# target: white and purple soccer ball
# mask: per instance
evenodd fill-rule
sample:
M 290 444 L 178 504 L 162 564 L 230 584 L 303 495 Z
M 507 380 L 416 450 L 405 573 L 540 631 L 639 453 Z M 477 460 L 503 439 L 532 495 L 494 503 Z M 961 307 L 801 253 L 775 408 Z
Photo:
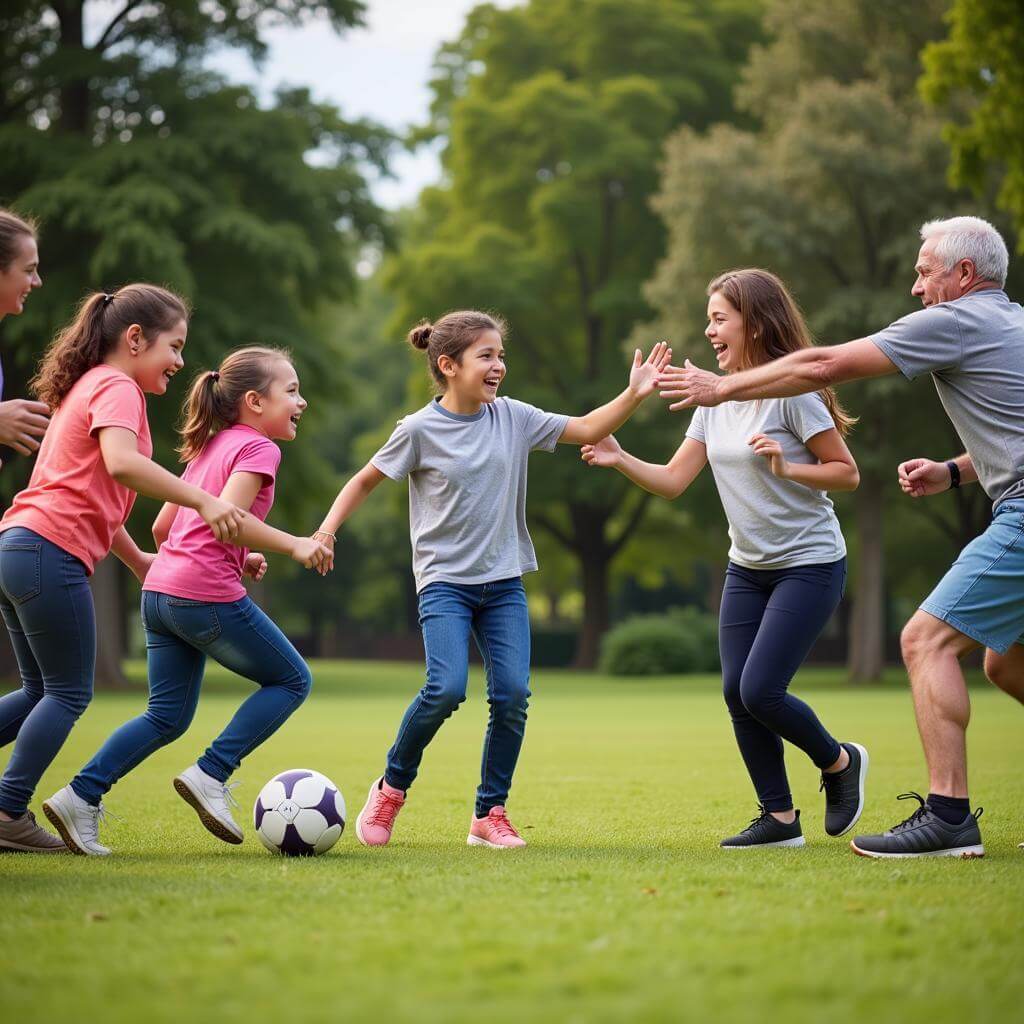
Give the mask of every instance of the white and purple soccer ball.
M 309 769 L 292 769 L 276 775 L 260 791 L 254 806 L 254 824 L 260 840 L 269 851 L 290 856 L 310 856 L 324 853 L 337 842 L 345 828 L 346 810 L 342 792 L 325 776 Z

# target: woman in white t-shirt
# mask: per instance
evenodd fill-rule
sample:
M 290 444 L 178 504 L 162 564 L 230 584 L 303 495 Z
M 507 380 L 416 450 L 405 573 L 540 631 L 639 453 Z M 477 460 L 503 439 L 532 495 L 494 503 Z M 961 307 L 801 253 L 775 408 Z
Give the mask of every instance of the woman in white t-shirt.
M 857 466 L 843 438 L 853 422 L 830 389 L 811 394 L 698 409 L 677 452 L 666 466 L 643 462 L 623 450 L 612 436 L 581 450 L 589 465 L 613 467 L 648 491 L 671 499 L 680 496 L 709 462 L 729 524 L 730 558 L 721 605 L 719 631 L 724 691 L 739 746 L 759 799 L 759 815 L 740 833 L 722 841 L 723 847 L 803 846 L 804 839 L 787 780 L 783 754 L 783 739 L 801 748 L 821 771 L 826 800 L 825 829 L 832 837 L 848 833 L 862 813 L 868 756 L 862 745 L 836 742 L 808 705 L 787 692 L 791 680 L 838 604 L 846 581 L 846 548 L 828 491 L 855 489 L 859 481 Z M 801 313 L 780 279 L 764 270 L 747 269 L 723 273 L 709 284 L 706 334 L 725 373 L 757 366 L 812 343 Z

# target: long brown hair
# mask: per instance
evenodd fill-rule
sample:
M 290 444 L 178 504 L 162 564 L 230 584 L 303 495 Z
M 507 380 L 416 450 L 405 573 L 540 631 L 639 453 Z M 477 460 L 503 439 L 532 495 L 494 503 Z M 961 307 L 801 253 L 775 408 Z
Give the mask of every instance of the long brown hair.
M 462 354 L 485 330 L 494 330 L 503 336 L 507 327 L 501 318 L 485 312 L 470 310 L 448 312 L 434 323 L 424 320 L 409 332 L 408 341 L 414 348 L 426 351 L 430 370 L 439 391 L 443 393 L 447 386 L 447 380 L 438 365 L 439 356 L 446 355 L 460 363 Z
M 37 226 L 35 222 L 21 217 L 7 209 L 0 208 L 0 272 L 4 272 L 9 269 L 17 255 L 19 239 L 26 236 L 35 239 L 37 235 Z
M 799 307 L 780 278 L 765 269 L 749 268 L 728 271 L 711 280 L 706 291 L 707 297 L 720 293 L 739 313 L 743 321 L 744 339 L 741 369 L 747 369 L 772 361 L 797 350 L 812 346 L 814 342 Z M 820 393 L 840 434 L 845 437 L 857 420 L 846 411 L 832 388 L 824 388 Z
M 217 370 L 202 371 L 196 376 L 182 410 L 182 424 L 179 430 L 181 441 L 177 448 L 182 462 L 190 462 L 200 454 L 212 436 L 238 421 L 242 401 L 247 392 L 254 391 L 262 395 L 267 395 L 274 379 L 276 364 L 282 360 L 291 364 L 291 354 L 286 350 L 267 347 L 251 346 L 228 353 Z
M 103 361 L 116 346 L 123 333 L 132 325 L 138 325 L 148 343 L 160 333 L 189 318 L 190 310 L 186 300 L 165 288 L 149 284 L 136 283 L 126 285 L 112 293 L 93 292 L 82 301 L 73 320 L 60 331 L 48 347 L 30 384 L 37 397 L 55 410 L 80 377 Z

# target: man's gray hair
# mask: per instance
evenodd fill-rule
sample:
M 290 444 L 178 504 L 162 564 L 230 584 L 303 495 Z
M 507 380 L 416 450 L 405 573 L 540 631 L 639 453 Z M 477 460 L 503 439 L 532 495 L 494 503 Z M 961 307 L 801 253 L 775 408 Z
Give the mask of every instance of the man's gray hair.
M 944 268 L 949 272 L 959 260 L 968 259 L 972 261 L 979 278 L 997 283 L 1001 288 L 1005 283 L 1009 260 L 1007 247 L 999 231 L 990 223 L 983 219 L 969 216 L 963 216 L 940 220 L 929 221 L 922 226 L 920 232 L 922 240 L 936 238 L 935 253 L 943 262 Z

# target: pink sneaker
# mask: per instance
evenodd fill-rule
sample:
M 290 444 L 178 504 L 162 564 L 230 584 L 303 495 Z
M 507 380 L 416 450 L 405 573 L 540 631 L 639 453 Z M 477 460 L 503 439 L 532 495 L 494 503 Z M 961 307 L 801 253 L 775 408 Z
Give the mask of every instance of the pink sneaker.
M 356 820 L 356 831 L 359 842 L 366 846 L 383 846 L 389 842 L 396 818 L 405 801 L 405 792 L 388 785 L 381 776 L 371 785 L 366 803 Z
M 472 818 L 471 828 L 467 840 L 467 846 L 482 846 L 500 849 L 506 848 L 525 847 L 526 843 L 509 821 L 504 806 L 494 806 L 484 818 Z

